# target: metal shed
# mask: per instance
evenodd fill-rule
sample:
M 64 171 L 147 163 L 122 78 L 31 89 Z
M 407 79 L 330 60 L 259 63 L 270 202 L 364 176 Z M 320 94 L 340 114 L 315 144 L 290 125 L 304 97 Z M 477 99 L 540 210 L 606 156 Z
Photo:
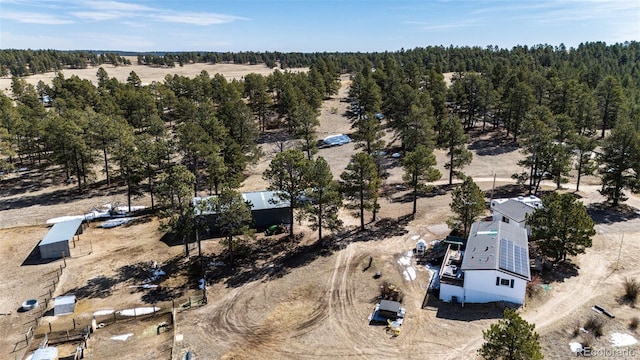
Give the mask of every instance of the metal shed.
M 69 314 L 73 314 L 75 307 L 76 299 L 75 295 L 69 295 L 65 296 L 59 296 L 54 299 L 54 316 L 64 315 Z
M 242 195 L 245 200 L 251 203 L 251 210 L 255 228 L 262 228 L 271 225 L 282 223 L 289 223 L 289 218 L 290 208 L 289 201 L 283 201 L 277 196 L 275 191 L 258 191 L 243 193 Z
M 45 236 L 39 245 L 40 254 L 42 259 L 57 258 L 70 255 L 69 241 L 73 240 L 74 236 L 78 235 L 82 233 L 82 218 L 58 223 L 53 225 L 53 226 Z
M 58 349 L 55 347 L 48 347 L 44 348 L 38 349 L 32 354 L 31 360 L 58 360 Z

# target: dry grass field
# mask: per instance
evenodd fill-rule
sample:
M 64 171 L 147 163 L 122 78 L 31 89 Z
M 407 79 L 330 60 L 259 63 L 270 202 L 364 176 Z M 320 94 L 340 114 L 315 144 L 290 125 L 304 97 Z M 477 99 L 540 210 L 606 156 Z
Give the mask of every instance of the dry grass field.
M 262 250 L 257 257 L 232 269 L 213 265 L 222 249 L 217 238 L 203 241 L 209 287 L 207 304 L 178 313 L 174 330 L 180 339 L 174 348 L 174 358 L 190 349 L 197 359 L 313 359 L 317 358 L 402 359 L 476 359 L 476 349 L 482 344 L 482 331 L 500 318 L 501 309 L 493 305 L 452 306 L 429 298 L 423 310 L 429 269 L 402 261 L 420 237 L 428 243 L 446 236 L 450 197 L 446 178 L 436 183 L 438 191 L 419 199 L 417 215 L 408 219 L 412 207 L 406 192 L 397 190 L 402 171 L 396 159 L 389 157 L 386 162 L 388 174 L 378 222 L 369 223 L 365 233 L 349 233 L 335 240 L 335 245 L 327 250 L 316 243 L 316 235 L 303 224 L 296 228 L 300 235 L 296 245 L 280 237 L 258 237 L 253 247 Z M 183 246 L 162 238 L 156 217 L 148 216 L 131 225 L 104 230 L 91 223 L 68 260 L 53 294 L 75 293 L 79 300 L 74 315 L 44 317 L 41 326 L 67 326 L 72 319 L 85 323 L 97 311 L 158 305 L 163 311 L 172 306 L 172 298 L 180 308 L 183 301 L 198 294 L 192 261 L 183 259 Z M 597 234 L 588 253 L 571 259 L 571 265 L 543 280 L 551 286 L 530 299 L 521 313 L 525 319 L 536 324 L 546 358 L 561 359 L 572 357 L 568 343 L 581 340 L 573 335 L 576 322 L 583 323 L 595 313 L 590 308 L 597 303 L 617 315 L 605 321 L 605 335 L 592 341 L 594 349 L 613 349 L 608 337 L 615 332 L 639 335 L 626 327 L 631 317 L 638 315 L 637 310 L 618 301 L 625 277 L 639 278 L 640 242 L 640 198 L 631 196 L 627 213 L 602 208 L 596 178 L 586 178 L 578 193 L 597 223 Z M 54 179 L 41 179 L 39 174 L 27 172 L 0 181 L 0 252 L 5 256 L 0 266 L 2 285 L 0 315 L 0 358 L 21 359 L 27 350 L 20 342 L 37 312 L 17 312 L 23 300 L 45 296 L 51 287 L 51 277 L 45 275 L 60 268 L 63 262 L 29 265 L 27 259 L 47 230 L 43 222 L 50 217 L 82 213 L 107 202 L 125 202 L 122 188 L 94 189 L 88 194 L 78 195 L 73 187 Z M 95 331 L 84 358 L 169 359 L 172 332 L 157 334 L 153 330 L 166 319 L 159 316 L 136 321 L 118 321 Z M 515 162 L 523 155 L 499 134 L 492 133 L 475 137 L 470 147 L 474 153 L 474 162 L 463 170 L 489 193 L 495 184 L 494 197 L 519 194 L 509 175 L 519 170 Z M 379 326 L 369 326 L 368 319 L 384 281 L 397 285 L 402 291 L 407 314 L 399 336 L 392 336 Z M 340 101 L 348 91 L 349 79 L 344 76 L 340 94 L 323 103 L 318 138 L 352 131 L 344 113 L 348 104 Z M 276 151 L 275 144 L 264 143 L 265 159 L 251 169 L 242 190 L 262 190 L 266 185 L 261 175 Z M 337 176 L 342 172 L 354 150 L 353 144 L 319 150 Z M 163 288 L 147 290 L 136 287 L 149 277 L 154 260 L 167 274 L 156 281 Z M 163 79 L 163 73 L 148 78 L 143 67 L 133 66 L 116 69 L 124 74 L 134 70 L 144 82 Z M 345 212 L 342 217 L 349 228 L 358 221 Z M 201 70 L 196 64 L 184 67 L 194 75 Z M 445 162 L 445 152 L 438 150 L 437 155 L 439 166 Z M 112 336 L 133 333 L 127 340 L 113 340 Z M 410 266 L 416 273 L 415 279 L 404 275 Z M 545 184 L 544 191 L 553 190 L 553 184 Z M 378 280 L 373 276 L 378 270 L 383 274 Z M 135 204 L 147 204 L 143 197 Z M 207 70 L 212 75 L 221 70 Z

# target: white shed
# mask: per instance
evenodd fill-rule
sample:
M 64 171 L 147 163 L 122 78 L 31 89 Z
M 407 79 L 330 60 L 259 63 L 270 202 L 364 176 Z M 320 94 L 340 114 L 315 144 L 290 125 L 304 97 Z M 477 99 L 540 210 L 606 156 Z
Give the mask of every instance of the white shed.
M 424 255 L 426 251 L 427 247 L 427 246 L 426 242 L 423 239 L 419 239 L 415 246 L 416 254 L 419 255 Z
M 31 357 L 31 360 L 57 360 L 59 359 L 58 354 L 58 349 L 55 347 L 47 347 L 45 348 L 37 349 L 33 354 Z
M 64 296 L 59 296 L 54 299 L 54 316 L 73 314 L 75 309 L 76 298 L 75 295 L 68 295 Z

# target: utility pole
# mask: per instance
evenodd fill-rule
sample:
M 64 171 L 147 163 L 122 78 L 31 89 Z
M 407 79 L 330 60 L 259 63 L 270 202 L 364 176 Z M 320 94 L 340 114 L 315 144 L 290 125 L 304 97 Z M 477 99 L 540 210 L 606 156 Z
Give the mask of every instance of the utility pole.
M 623 244 L 624 234 L 623 232 L 620 245 L 619 252 L 616 264 L 614 271 L 619 269 L 618 268 L 618 267 L 621 254 L 622 246 Z

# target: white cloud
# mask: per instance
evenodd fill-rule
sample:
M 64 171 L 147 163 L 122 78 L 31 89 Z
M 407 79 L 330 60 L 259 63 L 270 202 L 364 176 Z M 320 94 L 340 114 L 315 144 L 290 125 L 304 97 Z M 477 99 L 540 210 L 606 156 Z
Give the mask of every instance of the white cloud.
M 91 11 L 78 11 L 76 12 L 71 12 L 71 14 L 83 20 L 88 21 L 103 21 L 123 18 L 124 17 L 129 17 L 130 15 L 125 13 L 115 12 L 107 11 L 109 12 Z
M 227 23 L 237 20 L 247 20 L 243 18 L 228 15 L 211 13 L 193 13 L 183 12 L 181 13 L 174 13 L 154 14 L 150 15 L 151 18 L 162 21 L 176 23 L 181 23 L 206 26 Z
M 21 12 L 5 11 L 7 10 L 0 12 L 0 18 L 2 19 L 11 20 L 23 23 L 27 23 L 49 25 L 60 25 L 73 23 L 72 20 L 50 14 L 39 13 L 31 12 Z
M 143 5 L 114 1 L 88 1 L 84 3 L 90 8 L 99 10 L 120 11 L 156 11 L 156 9 Z

